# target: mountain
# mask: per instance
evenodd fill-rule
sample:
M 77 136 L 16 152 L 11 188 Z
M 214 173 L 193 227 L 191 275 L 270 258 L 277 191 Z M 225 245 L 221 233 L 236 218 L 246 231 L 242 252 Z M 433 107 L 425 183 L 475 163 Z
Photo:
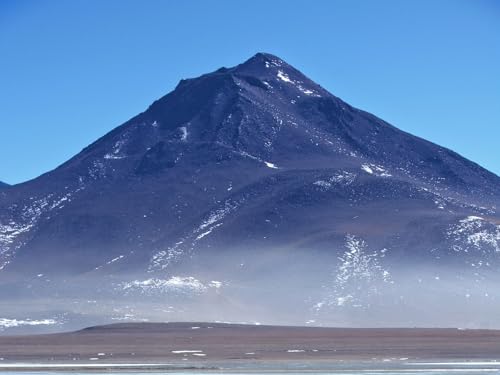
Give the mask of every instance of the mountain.
M 476 327 L 498 325 L 495 312 L 499 309 L 498 272 L 500 249 L 500 178 L 452 151 L 402 131 L 371 114 L 350 106 L 274 55 L 260 53 L 234 68 L 223 68 L 197 78 L 181 80 L 175 90 L 153 103 L 149 108 L 94 142 L 61 166 L 33 180 L 12 187 L 0 194 L 0 294 L 6 322 L 57 322 L 73 327 L 119 320 L 197 320 L 357 326 L 458 325 Z
M 0 189 L 8 187 L 9 185 L 1 181 L 0 182 Z

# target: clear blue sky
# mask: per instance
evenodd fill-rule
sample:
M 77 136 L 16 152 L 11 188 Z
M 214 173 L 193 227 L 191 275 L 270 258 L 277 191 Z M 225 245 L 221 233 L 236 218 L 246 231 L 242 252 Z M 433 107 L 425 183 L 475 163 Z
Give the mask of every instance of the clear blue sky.
M 500 0 L 334 1 L 253 0 L 249 1 L 201 1 L 53 0 L 1 0 L 0 6 L 0 180 L 16 183 L 32 178 L 55 167 L 110 130 L 144 109 L 154 100 L 173 89 L 179 79 L 196 76 L 223 66 L 236 65 L 259 51 L 276 54 L 349 103 L 373 113 L 402 129 L 450 148 L 500 175 Z

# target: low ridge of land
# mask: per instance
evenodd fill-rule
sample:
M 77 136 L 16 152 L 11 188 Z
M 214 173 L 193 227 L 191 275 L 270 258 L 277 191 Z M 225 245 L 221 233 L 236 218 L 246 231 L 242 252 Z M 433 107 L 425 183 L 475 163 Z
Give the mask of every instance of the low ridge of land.
M 342 328 L 265 326 L 211 323 L 125 323 L 92 327 L 74 332 L 38 335 L 0 336 L 1 366 L 17 363 L 30 364 L 72 364 L 79 365 L 88 363 L 99 364 L 176 364 L 209 367 L 214 363 L 250 363 L 283 361 L 315 363 L 353 361 L 381 361 L 397 363 L 412 361 L 463 360 L 492 360 L 497 358 L 500 352 L 500 330 L 473 330 L 421 328 Z

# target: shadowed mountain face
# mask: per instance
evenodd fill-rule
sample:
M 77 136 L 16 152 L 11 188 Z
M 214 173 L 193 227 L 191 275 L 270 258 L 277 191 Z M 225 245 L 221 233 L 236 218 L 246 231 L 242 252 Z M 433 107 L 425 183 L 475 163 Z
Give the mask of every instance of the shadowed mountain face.
M 0 182 L 0 189 L 8 187 L 9 185 L 1 181 Z
M 51 300 L 50 308 L 32 302 L 32 314 L 23 316 L 15 307 L 2 308 L 9 320 L 48 317 L 57 321 L 95 323 L 118 319 L 261 321 L 269 323 L 360 325 L 454 325 L 487 326 L 498 322 L 492 318 L 500 306 L 497 273 L 500 250 L 500 178 L 454 152 L 401 131 L 370 114 L 351 107 L 275 56 L 259 53 L 243 64 L 179 82 L 175 90 L 155 102 L 144 112 L 121 125 L 53 171 L 0 193 L 0 290 L 2 301 Z M 99 301 L 113 299 L 113 307 Z

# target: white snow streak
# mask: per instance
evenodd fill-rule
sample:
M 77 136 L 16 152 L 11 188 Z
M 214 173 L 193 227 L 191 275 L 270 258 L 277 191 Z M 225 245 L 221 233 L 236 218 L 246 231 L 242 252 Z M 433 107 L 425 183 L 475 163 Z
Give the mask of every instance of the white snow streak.
M 144 280 L 136 280 L 120 284 L 121 289 L 126 292 L 137 292 L 148 295 L 160 293 L 168 293 L 172 292 L 193 294 L 199 294 L 211 289 L 219 289 L 222 287 L 223 283 L 219 281 L 211 281 L 207 283 L 204 283 L 196 278 L 191 276 L 186 277 L 174 276 L 168 279 L 151 278 Z
M 53 319 L 33 320 L 29 319 L 23 320 L 0 318 L 0 328 L 9 328 L 23 326 L 29 326 L 48 325 L 52 325 L 57 324 L 57 321 Z
M 379 177 L 391 177 L 392 175 L 382 166 L 374 164 L 362 164 L 361 167 L 362 170 L 369 174 L 375 175 Z

